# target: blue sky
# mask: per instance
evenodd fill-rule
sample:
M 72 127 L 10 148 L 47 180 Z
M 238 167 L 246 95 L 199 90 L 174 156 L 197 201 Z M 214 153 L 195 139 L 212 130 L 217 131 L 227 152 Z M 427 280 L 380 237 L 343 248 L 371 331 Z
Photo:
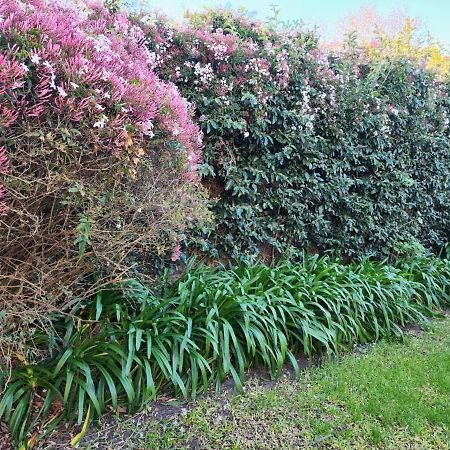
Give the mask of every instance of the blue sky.
M 316 25 L 324 36 L 334 36 L 339 21 L 350 13 L 355 12 L 363 6 L 375 6 L 380 13 L 389 14 L 393 9 L 406 8 L 410 16 L 420 18 L 422 24 L 433 36 L 446 45 L 450 47 L 450 0 L 221 0 L 165 0 L 161 1 L 153 0 L 128 0 L 135 4 L 144 4 L 153 8 L 160 9 L 173 18 L 180 19 L 187 8 L 191 11 L 201 10 L 205 6 L 217 6 L 231 4 L 234 9 L 244 5 L 249 11 L 254 11 L 258 18 L 265 19 L 270 15 L 270 5 L 275 3 L 281 8 L 280 19 L 301 19 L 308 25 Z

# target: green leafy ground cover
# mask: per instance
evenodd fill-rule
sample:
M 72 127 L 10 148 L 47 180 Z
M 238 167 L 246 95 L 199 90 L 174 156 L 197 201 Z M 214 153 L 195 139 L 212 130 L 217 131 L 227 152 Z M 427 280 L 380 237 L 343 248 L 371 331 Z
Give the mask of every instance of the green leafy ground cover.
M 409 333 L 403 342 L 381 342 L 368 349 L 364 348 L 318 368 L 308 369 L 297 382 L 286 376 L 273 386 L 258 378 L 246 385 L 246 393 L 242 395 L 224 394 L 199 400 L 167 419 L 151 420 L 151 411 L 108 428 L 108 439 L 104 428 L 95 437 L 91 436 L 82 447 L 86 450 L 99 448 L 117 448 L 161 449 L 220 449 L 246 449 L 311 448 L 346 449 L 450 449 L 450 319 L 435 322 L 425 333 Z
M 262 265 L 211 268 L 201 264 L 187 268 L 186 273 L 175 282 L 164 281 L 156 292 L 133 280 L 100 291 L 92 299 L 54 318 L 55 339 L 42 343 L 53 352 L 48 359 L 38 364 L 24 364 L 9 372 L 0 372 L 0 419 L 7 424 L 14 443 L 30 447 L 66 422 L 75 422 L 81 432 L 72 442 L 77 443 L 90 423 L 107 413 L 135 413 L 162 395 L 188 400 L 209 389 L 219 392 L 230 379 L 241 392 L 246 371 L 261 367 L 276 380 L 288 363 L 292 372 L 301 375 L 297 357 L 303 354 L 312 358 L 321 354 L 329 357 L 349 352 L 354 346 L 391 338 L 401 339 L 407 324 L 424 325 L 441 310 L 450 304 L 450 260 L 422 252 L 396 260 L 395 265 L 368 260 L 346 264 L 332 256 L 304 255 L 303 262 L 282 264 L 272 267 Z

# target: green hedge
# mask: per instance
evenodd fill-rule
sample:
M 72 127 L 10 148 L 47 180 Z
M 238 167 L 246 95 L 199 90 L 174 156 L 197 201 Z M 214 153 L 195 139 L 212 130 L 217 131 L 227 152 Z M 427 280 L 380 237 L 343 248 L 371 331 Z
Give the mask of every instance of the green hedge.
M 419 242 L 428 247 L 438 248 L 447 240 L 450 221 L 449 173 L 450 168 L 449 105 L 449 83 L 440 81 L 432 74 L 405 61 L 387 61 L 373 65 L 357 52 L 346 55 L 326 54 L 318 49 L 314 35 L 308 33 L 286 36 L 225 12 L 212 12 L 192 17 L 190 26 L 179 31 L 160 21 L 146 26 L 151 48 L 158 56 L 157 69 L 162 77 L 175 82 L 184 96 L 194 103 L 205 137 L 203 176 L 205 184 L 217 200 L 213 207 L 217 222 L 215 231 L 196 239 L 197 245 L 215 255 L 220 253 L 237 258 L 252 259 L 261 254 L 299 254 L 300 249 L 308 248 L 314 251 L 339 248 L 353 258 L 368 255 L 379 257 L 389 254 L 403 242 Z

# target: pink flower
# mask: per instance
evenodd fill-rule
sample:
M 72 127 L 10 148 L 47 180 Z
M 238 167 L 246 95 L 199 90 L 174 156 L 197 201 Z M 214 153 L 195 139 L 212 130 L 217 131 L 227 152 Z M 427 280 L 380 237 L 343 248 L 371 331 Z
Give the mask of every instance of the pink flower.
M 178 243 L 174 249 L 171 256 L 171 261 L 174 262 L 178 261 L 181 255 L 181 247 Z
M 62 87 L 58 86 L 57 89 L 59 96 L 63 97 L 63 98 L 67 97 L 67 93 L 65 91 Z

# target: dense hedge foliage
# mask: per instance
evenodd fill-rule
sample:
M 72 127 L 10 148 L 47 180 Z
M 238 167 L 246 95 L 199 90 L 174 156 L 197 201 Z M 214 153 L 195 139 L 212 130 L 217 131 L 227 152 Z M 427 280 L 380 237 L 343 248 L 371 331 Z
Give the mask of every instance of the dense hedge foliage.
M 38 365 L 28 365 L 14 370 L 0 402 L 0 418 L 7 421 L 15 439 L 26 443 L 29 428 L 45 434 L 64 419 L 87 423 L 111 406 L 116 412 L 124 404 L 131 411 L 143 406 L 162 391 L 169 389 L 179 395 L 195 397 L 196 393 L 214 383 L 218 390 L 225 378 L 232 377 L 237 387 L 241 388 L 245 370 L 253 366 L 265 366 L 273 376 L 279 375 L 285 361 L 290 363 L 299 375 L 296 353 L 303 352 L 310 356 L 317 352 L 333 353 L 351 348 L 354 344 L 403 334 L 402 324 L 424 322 L 439 307 L 450 305 L 450 261 L 420 253 L 411 257 L 400 259 L 395 266 L 369 260 L 348 265 L 329 257 L 305 256 L 302 263 L 280 265 L 272 268 L 262 265 L 212 269 L 204 266 L 191 267 L 181 279 L 172 284 L 164 283 L 161 295 L 156 295 L 137 282 L 129 282 L 101 290 L 91 300 L 54 318 L 54 327 L 59 336 L 52 342 L 42 342 L 55 348 L 50 359 Z
M 226 12 L 192 16 L 190 25 L 182 29 L 170 27 L 165 21 L 153 21 L 144 26 L 161 76 L 176 83 L 183 94 L 194 103 L 205 138 L 203 175 L 205 184 L 218 200 L 214 208 L 218 228 L 199 244 L 204 249 L 239 258 L 253 258 L 260 254 L 297 254 L 304 248 L 319 250 L 339 248 L 352 257 L 367 255 L 379 257 L 390 253 L 402 242 L 418 241 L 428 247 L 439 247 L 447 240 L 450 221 L 450 189 L 449 84 L 405 60 L 383 60 L 373 65 L 359 54 L 335 55 L 318 50 L 313 34 L 305 33 L 285 35 L 268 30 L 262 26 Z
M 0 189 L 0 348 L 5 353 L 8 341 L 17 351 L 19 345 L 28 325 L 45 322 L 47 312 L 74 298 L 88 296 L 101 285 L 131 274 L 136 277 L 154 277 L 157 259 L 178 257 L 178 246 L 187 227 L 208 215 L 203 203 L 197 169 L 201 156 L 201 132 L 192 120 L 190 107 L 173 84 L 161 81 L 152 69 L 153 57 L 141 42 L 145 37 L 140 29 L 132 24 L 123 12 L 111 13 L 99 3 L 91 6 L 68 2 L 4 0 L 0 5 L 0 173 L 3 179 Z

